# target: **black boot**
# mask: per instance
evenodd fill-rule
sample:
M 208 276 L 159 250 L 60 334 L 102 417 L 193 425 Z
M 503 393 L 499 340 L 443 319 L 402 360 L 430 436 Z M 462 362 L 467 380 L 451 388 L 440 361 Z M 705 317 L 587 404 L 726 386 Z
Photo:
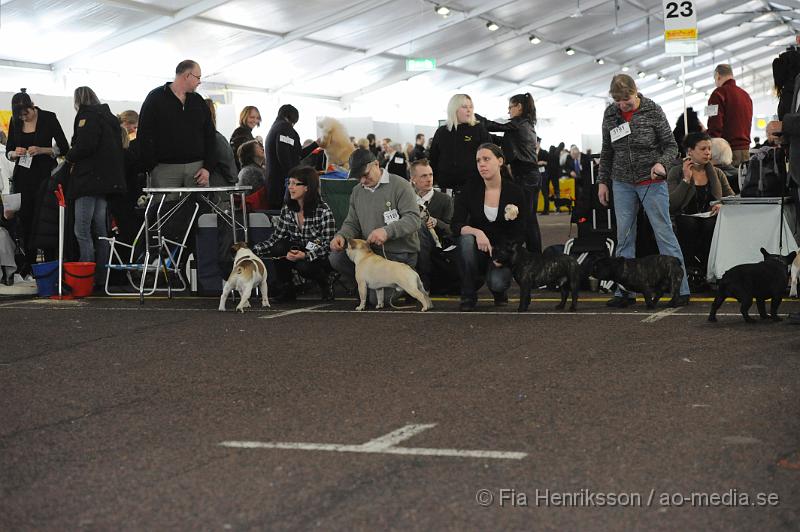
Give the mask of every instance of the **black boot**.
M 320 288 L 321 296 L 321 301 L 333 301 L 335 297 L 330 275 L 326 275 L 317 281 Z

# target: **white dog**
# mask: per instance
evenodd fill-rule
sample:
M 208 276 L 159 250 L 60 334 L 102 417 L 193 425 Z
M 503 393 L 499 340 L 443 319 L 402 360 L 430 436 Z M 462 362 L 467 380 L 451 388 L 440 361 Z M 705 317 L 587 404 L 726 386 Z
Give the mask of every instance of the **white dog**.
M 360 304 L 355 310 L 363 310 L 366 304 L 368 289 L 375 289 L 377 293 L 377 309 L 383 308 L 384 304 L 383 288 L 393 288 L 398 287 L 402 289 L 421 303 L 423 312 L 433 307 L 432 303 L 426 292 L 419 276 L 411 267 L 406 264 L 395 261 L 388 260 L 375 254 L 365 240 L 358 239 L 349 239 L 346 254 L 355 265 L 355 278 L 357 283 L 360 299 Z
M 244 242 L 238 242 L 233 245 L 232 249 L 235 253 L 232 271 L 224 286 L 219 305 L 218 310 L 225 311 L 226 301 L 231 291 L 235 290 L 239 292 L 241 299 L 236 308 L 237 311 L 244 312 L 244 308 L 250 307 L 249 299 L 254 286 L 260 286 L 263 307 L 270 307 L 268 299 L 267 270 L 262 260 L 253 253 Z
M 795 258 L 791 266 L 790 289 L 790 297 L 797 297 L 798 294 L 797 289 L 798 278 L 800 275 L 800 251 Z

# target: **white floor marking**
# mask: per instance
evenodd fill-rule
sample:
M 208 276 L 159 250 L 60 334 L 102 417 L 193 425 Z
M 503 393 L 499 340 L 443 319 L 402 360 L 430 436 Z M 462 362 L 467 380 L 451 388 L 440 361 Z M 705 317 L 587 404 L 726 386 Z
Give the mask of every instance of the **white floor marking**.
M 641 321 L 644 323 L 652 323 L 660 320 L 678 311 L 680 307 L 672 307 L 653 313 Z
M 437 424 L 411 424 L 360 445 L 332 444 L 293 442 L 224 441 L 217 445 L 232 448 L 259 449 L 257 448 L 341 452 L 429 456 L 459 457 L 501 459 L 512 459 L 519 460 L 527 456 L 527 453 L 517 452 L 445 449 L 399 447 L 395 446 L 402 441 L 406 440 L 423 431 L 435 427 Z
M 268 319 L 282 317 L 294 314 L 307 312 L 324 307 L 329 306 L 329 304 L 321 304 L 319 305 L 289 310 L 275 314 L 260 317 L 263 319 Z

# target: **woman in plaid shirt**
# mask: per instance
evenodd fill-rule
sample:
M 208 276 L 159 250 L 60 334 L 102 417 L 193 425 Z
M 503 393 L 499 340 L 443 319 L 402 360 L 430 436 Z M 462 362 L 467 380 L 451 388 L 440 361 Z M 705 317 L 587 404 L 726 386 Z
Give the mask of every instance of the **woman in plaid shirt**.
M 288 196 L 275 225 L 275 230 L 269 239 L 254 246 L 253 251 L 262 258 L 270 260 L 274 263 L 281 289 L 276 301 L 294 301 L 296 296 L 290 270 L 296 269 L 302 277 L 316 281 L 320 287 L 323 300 L 333 300 L 333 294 L 328 275 L 332 271 L 328 261 L 329 243 L 335 235 L 336 229 L 332 211 L 320 196 L 320 181 L 316 170 L 308 166 L 298 166 L 290 171 L 288 182 Z

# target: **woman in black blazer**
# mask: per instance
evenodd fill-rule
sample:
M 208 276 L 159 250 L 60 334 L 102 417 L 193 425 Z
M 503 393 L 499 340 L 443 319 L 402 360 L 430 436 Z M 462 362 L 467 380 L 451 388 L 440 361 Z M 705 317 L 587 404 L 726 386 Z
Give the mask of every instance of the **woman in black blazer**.
M 21 271 L 21 275 L 28 273 L 30 264 L 35 262 L 37 248 L 43 248 L 46 260 L 52 260 L 58 257 L 56 249 L 50 246 L 36 246 L 36 213 L 40 205 L 44 193 L 42 189 L 56 165 L 56 156 L 65 154 L 69 148 L 68 142 L 55 114 L 36 107 L 27 93 L 23 90 L 12 97 L 12 117 L 9 127 L 8 143 L 6 147 L 6 157 L 15 164 L 13 178 L 14 192 L 21 193 L 21 208 L 18 215 L 25 250 L 26 262 Z M 56 148 L 52 147 L 55 141 Z
M 491 259 L 493 247 L 498 247 L 509 241 L 524 242 L 525 194 L 521 188 L 503 175 L 505 160 L 502 150 L 494 144 L 486 143 L 479 146 L 476 156 L 478 172 L 482 178 L 479 182 L 468 183 L 463 193 L 456 196 L 451 230 L 457 238 L 458 251 L 456 256 L 461 278 L 461 311 L 473 311 L 477 302 L 478 280 L 485 274 L 485 281 L 493 295 L 495 305 L 500 307 L 508 303 L 507 291 L 511 283 L 511 272 L 509 267 L 503 267 Z

